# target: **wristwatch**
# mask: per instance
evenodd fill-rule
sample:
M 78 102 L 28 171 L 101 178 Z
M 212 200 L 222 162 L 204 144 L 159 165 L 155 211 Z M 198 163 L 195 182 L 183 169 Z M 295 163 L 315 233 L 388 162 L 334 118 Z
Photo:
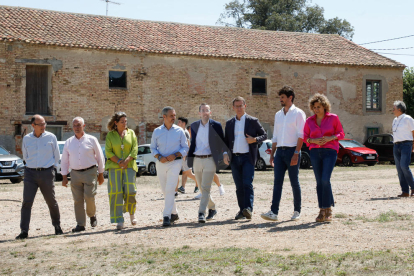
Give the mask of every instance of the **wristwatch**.
M 160 154 L 158 157 L 158 159 L 159 161 L 162 157 Z
M 294 154 L 299 154 L 299 151 L 296 151 L 295 149 Z

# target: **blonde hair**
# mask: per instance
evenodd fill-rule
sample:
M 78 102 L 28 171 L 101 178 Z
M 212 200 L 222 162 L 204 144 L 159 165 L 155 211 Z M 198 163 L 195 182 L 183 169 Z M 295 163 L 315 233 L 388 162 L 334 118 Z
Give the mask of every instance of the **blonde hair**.
M 309 101 L 309 107 L 311 112 L 313 112 L 313 108 L 315 103 L 320 103 L 323 107 L 325 111 L 326 112 L 330 112 L 331 108 L 331 106 L 330 102 L 326 96 L 322 94 L 317 93 L 311 97 Z
M 126 113 L 124 112 L 116 112 L 111 118 L 108 122 L 107 127 L 108 130 L 111 131 L 117 129 L 115 122 L 119 122 L 122 117 L 127 117 Z

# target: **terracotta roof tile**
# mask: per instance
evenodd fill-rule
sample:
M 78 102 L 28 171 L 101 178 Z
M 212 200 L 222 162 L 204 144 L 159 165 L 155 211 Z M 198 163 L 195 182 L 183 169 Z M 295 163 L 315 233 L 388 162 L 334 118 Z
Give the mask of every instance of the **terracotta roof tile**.
M 203 26 L 175 23 L 147 21 L 92 15 L 79 14 L 15 7 L 0 6 L 0 40 L 13 41 L 60 46 L 111 50 L 129 51 L 222 57 L 313 63 L 322 64 L 336 64 L 366 66 L 404 67 L 404 65 L 393 60 L 380 55 L 337 35 L 329 35 L 287 32 L 253 30 L 249 29 L 223 27 Z

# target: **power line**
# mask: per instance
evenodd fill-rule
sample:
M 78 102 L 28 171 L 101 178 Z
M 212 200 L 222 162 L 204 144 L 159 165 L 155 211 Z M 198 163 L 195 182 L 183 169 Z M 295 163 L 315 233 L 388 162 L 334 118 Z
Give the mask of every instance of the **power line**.
M 389 39 L 377 41 L 365 43 L 358 44 L 360 45 L 363 45 L 376 43 L 388 41 L 401 39 L 404 38 L 413 37 L 414 35 L 410 35 L 406 36 L 400 37 Z
M 383 51 L 392 50 L 399 50 L 410 49 L 414 48 L 414 47 L 408 47 L 404 48 L 400 48 L 388 49 L 368 49 L 371 50 L 385 50 Z
M 389 53 L 385 53 L 377 52 L 378 54 L 393 55 L 409 56 L 414 56 L 414 55 L 408 54 L 403 54 Z

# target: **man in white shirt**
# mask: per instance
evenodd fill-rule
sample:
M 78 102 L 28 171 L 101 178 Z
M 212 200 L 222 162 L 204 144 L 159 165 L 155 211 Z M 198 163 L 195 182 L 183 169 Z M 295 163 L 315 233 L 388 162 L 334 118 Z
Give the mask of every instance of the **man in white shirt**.
M 275 118 L 274 129 L 272 142 L 272 151 L 270 157 L 270 162 L 274 169 L 274 184 L 272 205 L 270 211 L 261 215 L 264 220 L 277 221 L 278 217 L 279 208 L 282 192 L 284 177 L 287 169 L 293 192 L 294 210 L 291 220 L 296 220 L 300 218 L 301 206 L 301 191 L 299 181 L 299 168 L 301 155 L 300 152 L 303 142 L 303 131 L 306 119 L 305 113 L 293 104 L 295 96 L 293 88 L 285 86 L 278 92 L 282 109 L 276 113 Z
M 77 225 L 71 232 L 78 232 L 85 231 L 86 221 L 84 202 L 86 203 L 86 213 L 90 219 L 90 224 L 94 228 L 97 224 L 95 198 L 97 187 L 97 172 L 96 165 L 98 165 L 98 180 L 100 185 L 105 181 L 103 176 L 105 161 L 101 146 L 96 138 L 84 132 L 85 124 L 84 119 L 80 117 L 73 118 L 72 124 L 75 135 L 66 140 L 62 154 L 61 165 L 61 173 L 63 177 L 62 186 L 67 187 L 68 181 L 67 176 L 71 168 L 71 188 L 74 201 L 75 219 L 76 217 Z
M 26 163 L 24 183 L 22 208 L 21 209 L 21 222 L 20 224 L 21 232 L 15 239 L 26 239 L 28 235 L 32 206 L 39 187 L 49 208 L 50 214 L 56 235 L 61 235 L 63 232 L 60 226 L 60 214 L 58 204 L 55 197 L 54 173 L 54 169 L 59 162 L 60 156 L 57 140 L 55 135 L 45 130 L 47 124 L 42 116 L 38 115 L 34 115 L 31 119 L 31 124 L 34 130 L 33 132 L 26 135 L 23 139 L 22 148 L 23 158 Z
M 400 101 L 394 101 L 393 112 L 396 117 L 393 121 L 392 127 L 394 147 L 393 150 L 395 163 L 402 191 L 402 193 L 397 197 L 410 197 L 409 188 L 411 188 L 411 196 L 414 196 L 414 181 L 412 173 L 409 167 L 411 160 L 411 155 L 413 146 L 414 136 L 414 120 L 410 115 L 405 114 L 406 110 L 406 106 L 404 102 Z

